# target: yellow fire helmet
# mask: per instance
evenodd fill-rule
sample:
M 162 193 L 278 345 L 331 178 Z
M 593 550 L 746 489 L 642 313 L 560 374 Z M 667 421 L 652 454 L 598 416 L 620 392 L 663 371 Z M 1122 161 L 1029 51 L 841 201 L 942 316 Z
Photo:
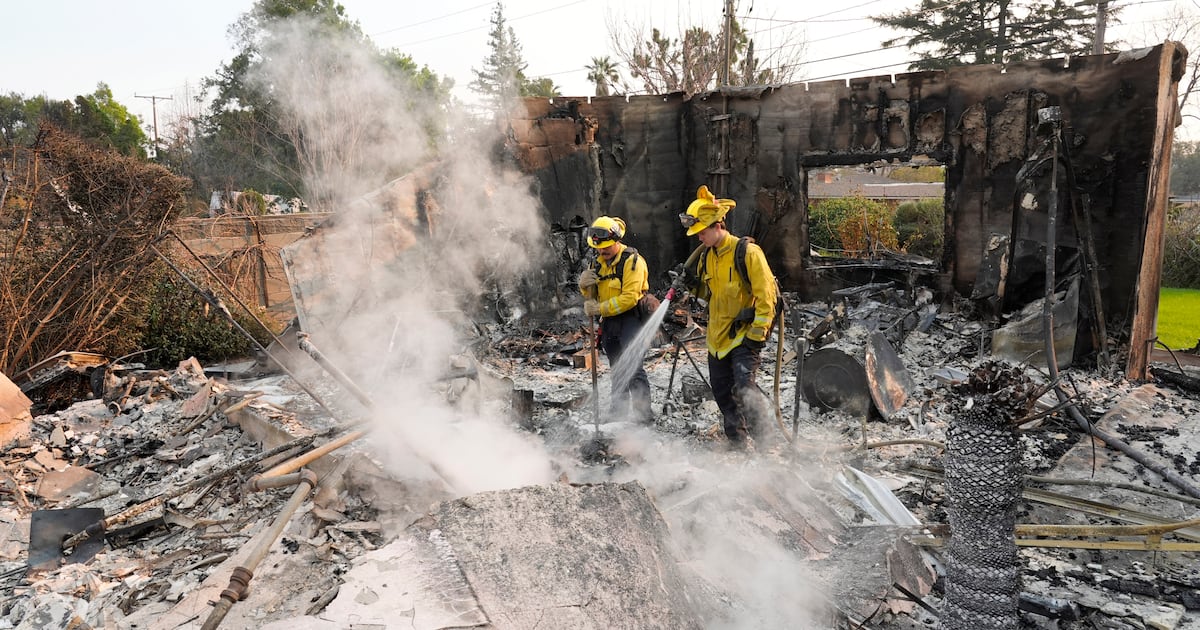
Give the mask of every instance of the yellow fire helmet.
M 622 219 L 615 217 L 601 216 L 594 221 L 588 231 L 587 241 L 590 247 L 597 249 L 607 248 L 624 237 L 626 229 L 626 224 Z
M 718 199 L 702 184 L 697 191 L 696 199 L 689 205 L 685 213 L 679 215 L 680 221 L 687 230 L 687 236 L 693 236 L 714 223 L 724 220 L 727 213 L 736 206 L 735 201 L 730 199 Z

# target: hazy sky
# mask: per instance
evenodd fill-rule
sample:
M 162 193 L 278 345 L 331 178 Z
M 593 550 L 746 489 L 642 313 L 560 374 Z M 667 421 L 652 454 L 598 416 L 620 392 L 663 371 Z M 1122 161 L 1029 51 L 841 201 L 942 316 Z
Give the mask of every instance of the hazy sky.
M 0 40 L 0 91 L 65 99 L 94 91 L 97 81 L 109 84 L 116 98 L 151 125 L 151 96 L 174 99 L 157 101 L 159 122 L 185 106 L 198 91 L 198 85 L 232 55 L 228 27 L 253 5 L 253 0 L 208 0 L 202 3 L 164 2 L 157 0 L 39 0 L 35 2 L 3 1 L 6 29 Z M 506 0 L 504 13 L 523 48 L 528 77 L 551 77 L 565 95 L 580 96 L 594 93 L 584 68 L 594 56 L 612 55 L 609 23 L 649 24 L 674 32 L 680 23 L 702 23 L 714 29 L 721 18 L 723 0 Z M 760 50 L 807 38 L 803 79 L 825 79 L 902 72 L 913 56 L 904 47 L 880 51 L 880 43 L 894 34 L 871 23 L 867 16 L 895 12 L 917 4 L 917 0 L 869 0 L 819 4 L 780 0 L 740 0 L 737 14 L 755 35 Z M 386 0 L 341 0 L 348 13 L 378 45 L 410 54 L 416 62 L 456 81 L 455 95 L 467 101 L 474 98 L 467 87 L 485 57 L 493 3 L 479 0 L 443 0 L 436 2 Z M 1122 25 L 1110 26 L 1108 41 L 1122 40 L 1131 47 L 1160 42 L 1167 15 L 1175 8 L 1194 7 L 1188 0 L 1118 0 L 1112 4 L 1125 6 Z

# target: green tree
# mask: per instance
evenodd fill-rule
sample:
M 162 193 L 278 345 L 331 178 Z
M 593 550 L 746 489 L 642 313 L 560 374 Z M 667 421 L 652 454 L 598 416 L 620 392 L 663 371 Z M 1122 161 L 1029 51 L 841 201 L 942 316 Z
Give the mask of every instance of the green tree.
M 1172 150 L 1172 158 L 1170 174 L 1170 194 L 1177 196 L 1191 196 L 1200 195 L 1200 142 L 1179 141 L 1174 143 Z
M 1090 53 L 1095 35 L 1095 4 L 1040 0 L 922 0 L 917 8 L 871 18 L 878 24 L 913 34 L 884 41 L 883 47 L 893 47 L 901 43 L 919 54 L 920 59 L 909 66 L 913 70 L 942 69 L 963 64 L 1000 64 L 1028 59 Z
M 909 253 L 940 261 L 944 244 L 944 225 L 945 215 L 943 199 L 930 199 L 900 203 L 895 212 L 894 223 L 901 248 Z
M 520 44 L 516 38 L 514 30 L 507 25 L 503 13 L 503 4 L 498 2 L 495 7 L 491 19 L 492 28 L 488 35 L 489 54 L 484 60 L 482 71 L 471 68 L 476 79 L 468 86 L 474 91 L 484 96 L 494 109 L 498 110 L 506 107 L 522 94 L 522 87 L 526 82 L 525 71 L 527 64 L 523 58 Z
M 589 72 L 587 79 L 595 84 L 595 96 L 609 96 L 612 88 L 616 85 L 620 78 L 617 68 L 619 64 L 613 62 L 608 56 L 592 58 L 592 63 L 586 67 Z
M 521 94 L 521 89 L 526 81 L 524 71 L 528 65 L 521 55 L 521 42 L 517 41 L 516 32 L 504 21 L 504 5 L 498 1 L 492 12 L 492 29 L 487 35 L 487 45 L 488 51 L 482 70 L 469 69 L 475 74 L 475 79 L 470 84 L 470 89 L 485 97 L 494 109 L 504 109 Z
M 99 83 L 95 92 L 90 95 L 80 95 L 75 98 L 75 107 L 77 118 L 77 125 L 71 130 L 80 136 L 101 145 L 105 145 L 124 155 L 145 158 L 148 139 L 141 127 L 139 119 L 128 111 L 126 107 L 115 100 L 108 85 Z
M 526 82 L 522 90 L 522 96 L 526 96 L 550 98 L 561 96 L 561 92 L 558 86 L 556 86 L 550 78 L 546 77 L 530 80 Z
M 362 185 L 377 184 L 400 175 L 397 165 L 363 155 L 361 143 L 381 142 L 378 126 L 387 115 L 378 109 L 406 110 L 414 118 L 420 118 L 432 144 L 445 126 L 434 119 L 449 105 L 451 82 L 418 65 L 410 57 L 393 50 L 380 50 L 346 14 L 344 7 L 333 0 L 259 0 L 230 28 L 238 53 L 203 84 L 206 92 L 212 95 L 211 107 L 196 121 L 194 142 L 190 150 L 174 150 L 172 155 L 191 168 L 200 191 L 252 189 L 310 200 L 312 206 L 327 209 L 330 191 L 338 174 L 364 172 Z M 365 70 L 376 74 L 357 81 Z
M 160 272 L 149 282 L 148 293 L 140 309 L 140 348 L 153 348 L 143 358 L 151 366 L 172 366 L 189 357 L 195 357 L 203 363 L 207 363 L 248 356 L 253 352 L 253 344 L 197 294 L 191 286 L 176 278 Z M 271 332 L 263 329 L 253 317 L 238 309 L 231 313 L 240 326 L 265 346 L 271 342 Z
M 36 136 L 42 109 L 45 99 L 40 97 L 33 99 L 26 99 L 20 94 L 14 92 L 7 95 L 0 95 L 0 135 L 6 147 L 17 145 L 28 146 L 32 144 Z
M 111 88 L 101 81 L 93 94 L 76 96 L 73 101 L 56 101 L 40 96 L 27 99 L 16 93 L 0 97 L 0 133 L 7 145 L 20 144 L 28 146 L 33 142 L 42 123 L 48 122 L 73 135 L 87 140 L 91 145 L 112 150 L 130 157 L 145 158 L 148 139 L 141 127 L 139 119 L 113 98 Z
M 551 79 L 542 77 L 531 79 L 524 74 L 528 64 L 523 57 L 522 49 L 513 29 L 507 24 L 503 11 L 503 4 L 498 2 L 493 11 L 488 43 L 489 52 L 483 63 L 483 69 L 471 69 L 476 78 L 469 84 L 470 89 L 484 97 L 492 109 L 499 111 L 508 108 L 517 98 L 530 96 L 551 97 L 559 95 L 559 91 Z

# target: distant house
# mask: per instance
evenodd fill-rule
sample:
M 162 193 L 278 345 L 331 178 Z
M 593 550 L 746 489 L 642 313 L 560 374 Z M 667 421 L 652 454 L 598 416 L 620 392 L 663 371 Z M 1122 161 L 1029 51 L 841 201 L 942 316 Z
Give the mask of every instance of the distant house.
M 943 199 L 945 192 L 944 183 L 918 183 L 900 182 L 878 174 L 856 169 L 842 169 L 817 170 L 809 172 L 808 197 L 813 200 L 859 196 L 873 200 L 903 202 L 930 198 Z
M 227 214 L 244 214 L 244 211 L 238 209 L 237 202 L 243 193 L 239 191 L 225 191 L 213 190 L 210 196 L 209 216 L 214 217 Z M 273 215 L 295 214 L 309 211 L 308 206 L 299 198 L 286 199 L 277 195 L 264 194 L 263 197 L 266 203 L 266 214 Z

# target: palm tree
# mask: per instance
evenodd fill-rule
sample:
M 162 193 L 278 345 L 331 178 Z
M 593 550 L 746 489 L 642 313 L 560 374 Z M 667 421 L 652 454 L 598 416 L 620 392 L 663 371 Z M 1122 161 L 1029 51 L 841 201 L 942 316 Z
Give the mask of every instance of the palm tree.
M 610 86 L 615 84 L 619 79 L 619 73 L 617 69 L 618 64 L 612 62 L 608 56 L 602 57 L 593 57 L 591 65 L 585 66 L 589 71 L 587 79 L 595 84 L 595 96 L 609 96 L 610 90 Z

